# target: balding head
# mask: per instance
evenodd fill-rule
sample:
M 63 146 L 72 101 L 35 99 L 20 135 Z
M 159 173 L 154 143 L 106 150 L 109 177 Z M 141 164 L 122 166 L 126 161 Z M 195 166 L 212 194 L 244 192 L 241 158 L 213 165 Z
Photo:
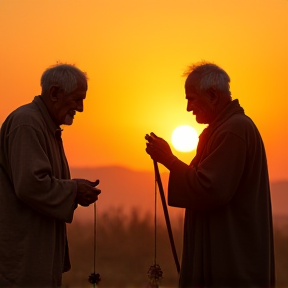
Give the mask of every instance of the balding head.
M 50 89 L 54 86 L 59 87 L 63 92 L 67 94 L 75 90 L 79 84 L 85 86 L 87 90 L 87 81 L 88 79 L 86 73 L 82 71 L 75 66 L 71 64 L 56 64 L 46 69 L 42 75 L 41 79 L 42 95 L 48 93 Z
M 41 80 L 42 91 L 41 96 L 52 119 L 58 126 L 63 124 L 70 125 L 73 123 L 74 115 L 78 112 L 82 112 L 84 108 L 83 103 L 86 97 L 87 87 L 87 75 L 75 66 L 70 64 L 58 64 L 48 68 L 42 75 Z
M 204 62 L 197 63 L 190 66 L 184 74 L 187 78 L 185 84 L 185 88 L 187 89 L 191 88 L 197 90 L 195 91 L 201 95 L 206 93 L 210 88 L 212 88 L 220 92 L 227 100 L 228 97 L 231 101 L 230 82 L 230 78 L 226 72 L 221 68 L 215 64 L 202 61 Z
M 229 85 L 230 79 L 227 73 L 221 68 L 214 64 L 206 62 L 202 62 L 190 66 L 186 73 L 183 74 L 187 77 L 185 84 L 185 90 L 187 102 L 187 112 L 193 112 L 196 118 L 197 123 L 210 124 L 232 100 Z

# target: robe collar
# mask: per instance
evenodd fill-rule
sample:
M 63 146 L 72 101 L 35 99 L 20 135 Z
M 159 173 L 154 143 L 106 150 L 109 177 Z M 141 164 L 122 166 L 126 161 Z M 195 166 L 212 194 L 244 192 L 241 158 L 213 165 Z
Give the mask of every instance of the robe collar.
M 225 122 L 232 116 L 235 114 L 245 114 L 243 109 L 240 105 L 238 99 L 234 99 L 236 100 L 231 101 L 219 114 L 208 127 L 203 130 L 199 137 L 199 141 L 198 143 L 196 156 L 193 159 L 190 165 L 195 166 L 197 166 L 200 161 L 201 160 L 204 149 L 208 141 L 211 136 L 216 130 L 217 128 Z
M 34 97 L 33 103 L 35 103 L 38 107 L 44 118 L 48 128 L 56 137 L 57 138 L 61 137 L 62 128 L 56 124 L 55 123 L 51 117 L 45 104 L 40 95 Z

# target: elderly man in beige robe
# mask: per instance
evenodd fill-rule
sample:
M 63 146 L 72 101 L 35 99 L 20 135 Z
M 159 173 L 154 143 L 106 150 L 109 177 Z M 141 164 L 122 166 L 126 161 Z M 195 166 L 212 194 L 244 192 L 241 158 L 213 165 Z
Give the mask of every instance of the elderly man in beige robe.
M 153 133 L 145 137 L 148 142 L 146 152 L 156 161 L 162 164 L 170 170 L 168 190 L 168 205 L 185 208 L 184 237 L 179 287 L 273 287 L 275 283 L 274 264 L 273 234 L 268 169 L 264 146 L 259 131 L 251 119 L 244 112 L 237 99 L 232 101 L 229 86 L 230 78 L 224 70 L 212 63 L 202 63 L 192 65 L 187 74 L 185 85 L 188 112 L 193 112 L 198 123 L 208 124 L 200 136 L 196 156 L 188 166 L 173 155 L 167 142 Z
M 99 180 L 93 182 L 83 179 L 70 179 L 69 169 L 62 143 L 60 124 L 72 125 L 75 113 L 83 111 L 83 102 L 86 97 L 87 85 L 87 75 L 72 64 L 59 64 L 47 69 L 43 74 L 41 79 L 42 93 L 34 98 L 32 102 L 18 108 L 9 115 L 1 127 L 0 142 L 0 287 L 61 287 L 62 273 L 70 269 L 70 265 L 66 232 L 66 223 L 71 223 L 74 211 L 78 204 L 88 206 L 96 201 L 100 192 L 97 187 Z

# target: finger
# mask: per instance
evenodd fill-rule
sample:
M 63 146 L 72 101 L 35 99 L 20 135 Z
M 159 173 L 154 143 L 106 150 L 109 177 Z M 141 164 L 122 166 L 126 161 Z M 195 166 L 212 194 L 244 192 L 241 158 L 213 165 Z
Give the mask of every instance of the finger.
M 88 191 L 87 192 L 88 197 L 93 198 L 91 197 L 95 197 L 95 195 L 97 195 L 101 194 L 101 190 L 97 188 L 92 188 Z
M 156 156 L 154 155 L 152 150 L 148 148 L 146 148 L 146 152 L 150 157 L 152 159 Z
M 146 133 L 145 139 L 150 143 L 153 141 L 153 138 L 147 134 Z
M 98 200 L 98 195 L 96 195 L 94 194 L 90 199 L 89 204 L 91 204 Z
M 153 150 L 154 149 L 152 145 L 146 145 L 146 151 L 149 155 Z
M 101 190 L 96 188 L 95 192 L 96 192 L 98 196 L 101 192 Z
M 146 147 L 149 148 L 151 148 L 155 146 L 151 143 L 146 143 Z
M 155 138 L 159 138 L 155 133 L 151 132 L 150 135 Z
M 157 136 L 155 133 L 151 132 L 151 138 L 153 141 L 153 143 L 158 143 L 167 142 L 162 138 Z
M 92 182 L 93 181 L 88 181 L 91 186 L 95 187 L 101 182 L 97 179 L 96 181 Z

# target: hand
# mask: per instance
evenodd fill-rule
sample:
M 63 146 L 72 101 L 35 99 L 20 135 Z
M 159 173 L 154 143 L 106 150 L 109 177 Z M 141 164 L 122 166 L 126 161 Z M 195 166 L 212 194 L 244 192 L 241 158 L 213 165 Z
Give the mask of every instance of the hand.
M 146 151 L 150 156 L 153 160 L 162 164 L 167 168 L 170 169 L 172 164 L 176 158 L 173 154 L 169 145 L 165 140 L 157 136 L 152 132 L 150 135 L 146 134 L 145 139 L 149 142 L 147 143 L 146 144 Z
M 86 207 L 98 200 L 98 196 L 101 192 L 101 190 L 95 187 L 99 184 L 99 180 L 92 182 L 88 180 L 84 179 L 72 179 L 77 181 L 77 188 L 76 203 Z

